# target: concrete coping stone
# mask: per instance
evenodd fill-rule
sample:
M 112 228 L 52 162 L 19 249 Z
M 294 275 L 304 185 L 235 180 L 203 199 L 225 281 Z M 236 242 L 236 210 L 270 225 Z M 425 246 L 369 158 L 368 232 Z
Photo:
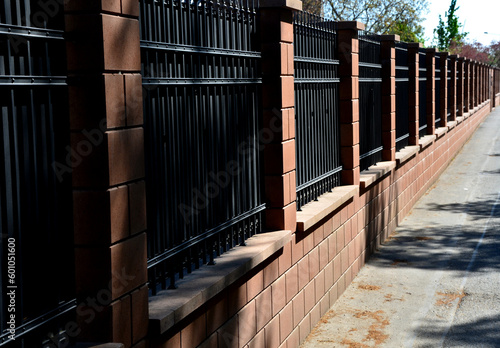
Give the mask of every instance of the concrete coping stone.
M 420 148 L 420 146 L 406 146 L 406 147 L 397 152 L 396 153 L 396 161 L 397 165 L 399 165 L 405 162 L 414 156 L 419 152 Z
M 297 212 L 297 230 L 300 232 L 304 232 L 329 215 L 348 201 L 352 199 L 355 195 L 359 193 L 359 185 L 347 185 L 333 188 L 332 192 L 328 192 L 318 197 L 317 201 L 313 201 L 303 206 L 300 211 Z
M 464 120 L 470 117 L 470 112 L 466 112 L 468 113 L 464 113 L 463 117 L 464 119 Z
M 436 138 L 436 135 L 428 135 L 421 137 L 419 140 L 419 145 L 421 150 L 429 146 L 433 143 Z
M 244 275 L 267 259 L 291 240 L 292 231 L 286 230 L 259 233 L 246 240 L 246 246 L 237 246 L 223 254 L 215 260 L 216 266 L 205 266 L 193 271 L 190 275 L 176 282 L 177 290 L 161 290 L 154 296 L 149 296 L 149 322 L 150 332 L 154 335 L 161 335 L 195 310 L 217 295 Z
M 396 161 L 386 161 L 384 162 L 379 162 L 365 170 L 360 173 L 360 185 L 363 190 L 367 188 L 386 175 L 396 168 Z
M 451 121 L 447 123 L 448 129 L 449 130 L 450 130 L 456 127 L 458 123 L 458 121 Z
M 435 131 L 436 139 L 437 139 L 443 136 L 447 133 L 448 129 L 448 127 L 438 127 L 440 128 L 436 128 Z
M 465 119 L 463 116 L 458 116 L 456 119 L 457 125 L 463 122 Z

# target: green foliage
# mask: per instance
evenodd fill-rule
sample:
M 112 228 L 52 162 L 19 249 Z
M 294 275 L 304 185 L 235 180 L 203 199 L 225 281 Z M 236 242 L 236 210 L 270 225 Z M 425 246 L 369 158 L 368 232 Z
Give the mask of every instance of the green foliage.
M 458 21 L 458 17 L 456 15 L 456 11 L 460 8 L 456 6 L 457 0 L 451 0 L 451 3 L 449 9 L 445 14 L 446 20 L 446 24 L 441 15 L 439 15 L 439 22 L 438 27 L 434 29 L 435 39 L 437 42 L 437 48 L 441 51 L 446 51 L 450 49 L 450 46 L 456 46 L 461 44 L 468 33 L 464 32 L 460 32 L 463 25 Z
M 423 34 L 423 30 L 421 24 L 423 20 L 423 15 L 427 13 L 427 0 L 401 0 L 397 1 L 391 0 L 324 0 L 323 9 L 326 16 L 336 21 L 345 20 L 356 20 L 364 23 L 368 31 L 380 34 L 400 34 L 402 40 L 415 41 L 420 41 Z
M 397 20 L 391 27 L 389 31 L 390 34 L 396 34 L 400 36 L 400 40 L 406 42 L 419 42 L 423 44 L 425 42 L 424 35 L 424 30 L 422 26 L 418 24 L 405 22 L 406 21 Z

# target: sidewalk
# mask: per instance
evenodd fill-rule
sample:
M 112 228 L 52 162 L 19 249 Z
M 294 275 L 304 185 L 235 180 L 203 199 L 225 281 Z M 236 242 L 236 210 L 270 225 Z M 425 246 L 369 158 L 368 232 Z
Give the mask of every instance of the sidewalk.
M 500 347 L 500 108 L 496 108 L 480 126 L 473 136 L 436 183 L 418 202 L 391 238 L 374 255 L 331 309 L 313 330 L 301 347 L 305 348 L 334 347 L 364 348 L 373 347 Z

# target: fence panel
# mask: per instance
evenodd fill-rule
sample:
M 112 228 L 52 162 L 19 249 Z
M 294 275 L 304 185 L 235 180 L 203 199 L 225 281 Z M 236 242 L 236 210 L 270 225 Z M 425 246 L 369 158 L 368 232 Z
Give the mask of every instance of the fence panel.
M 451 121 L 451 111 L 453 106 L 452 105 L 452 80 L 457 77 L 456 76 L 452 76 L 451 73 L 451 59 L 447 58 L 448 65 L 447 74 L 447 121 Z
M 69 155 L 69 133 L 67 95 L 67 80 L 62 6 L 49 15 L 40 7 L 44 3 L 32 1 L 4 1 L 0 8 L 0 121 L 0 231 L 2 238 L 0 253 L 0 284 L 2 291 L 0 298 L 0 346 L 39 347 L 47 338 L 48 331 L 58 333 L 70 318 L 75 308 L 72 213 L 71 163 L 66 162 Z M 8 322 L 11 314 L 15 314 L 15 342 L 11 341 Z M 15 291 L 15 313 L 10 310 L 10 291 Z M 11 269 L 12 263 L 11 245 L 15 245 L 15 266 Z M 15 269 L 15 280 L 7 277 Z M 58 343 L 64 345 L 66 341 Z
M 407 50 L 407 44 L 402 42 L 396 44 L 396 150 L 398 151 L 409 145 L 409 81 L 408 55 Z
M 158 286 L 175 288 L 175 280 L 204 263 L 214 264 L 214 258 L 235 245 L 244 244 L 245 239 L 261 231 L 264 206 L 261 191 L 259 139 L 261 86 L 260 71 L 261 58 L 256 29 L 256 2 L 239 1 L 201 2 L 141 0 L 140 4 L 141 42 L 143 84 L 145 90 L 144 105 L 145 122 L 148 226 L 148 265 L 150 285 L 154 295 Z
M 381 92 L 382 83 L 381 72 L 382 67 L 380 57 L 380 36 L 363 31 L 359 32 L 359 75 L 360 141 L 360 169 L 364 170 L 382 160 L 382 152 L 383 148 L 382 139 L 382 115 Z
M 419 52 L 419 136 L 421 137 L 427 135 L 427 115 L 426 111 L 427 95 L 427 75 L 426 54 L 424 49 L 420 49 Z
M 334 187 L 340 185 L 340 173 L 342 169 L 340 159 L 338 67 L 339 62 L 336 58 L 336 34 L 334 22 L 326 20 L 319 16 L 304 12 L 294 13 L 294 48 L 296 135 L 297 194 L 297 207 L 300 211 L 301 206 L 315 199 L 320 195 L 330 190 Z
M 435 127 L 438 128 L 440 127 L 441 117 L 441 106 L 443 102 L 441 95 L 441 58 L 438 54 L 435 57 Z

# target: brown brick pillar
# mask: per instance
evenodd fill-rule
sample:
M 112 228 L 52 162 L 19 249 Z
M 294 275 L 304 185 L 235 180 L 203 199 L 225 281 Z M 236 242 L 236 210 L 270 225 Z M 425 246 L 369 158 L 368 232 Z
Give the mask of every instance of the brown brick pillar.
M 425 49 L 426 53 L 426 75 L 427 79 L 426 84 L 426 106 L 427 126 L 427 135 L 433 135 L 435 132 L 435 74 L 435 61 L 436 49 L 434 48 Z
M 440 123 L 440 127 L 446 127 L 447 123 L 448 101 L 448 86 L 447 82 L 448 72 L 448 52 L 440 52 L 436 54 L 440 56 L 440 92 L 439 101 L 436 101 L 436 103 L 439 103 L 439 108 L 440 112 L 439 116 L 441 120 Z
M 395 161 L 396 147 L 396 62 L 396 42 L 399 42 L 400 38 L 398 35 L 382 35 L 381 40 L 382 79 L 382 138 L 383 144 L 382 159 L 385 161 Z
M 461 117 L 464 113 L 464 67 L 465 62 L 463 57 L 456 56 L 457 58 L 457 79 L 458 77 L 457 84 L 457 107 L 458 111 L 457 116 Z
M 360 171 L 359 114 L 359 48 L 358 31 L 364 29 L 364 24 L 355 21 L 337 22 L 338 51 L 340 64 L 339 68 L 340 72 L 340 125 L 341 159 L 343 168 L 342 175 L 342 183 L 349 185 L 359 185 L 360 175 Z
M 263 79 L 263 108 L 264 120 L 263 127 L 273 133 L 272 143 L 265 145 L 264 152 L 265 193 L 268 206 L 266 213 L 266 227 L 272 229 L 296 231 L 296 186 L 295 133 L 294 94 L 294 79 L 293 28 L 292 15 L 294 10 L 301 10 L 302 2 L 278 1 L 264 0 L 260 2 Z
M 419 43 L 408 43 L 408 56 L 409 78 L 409 145 L 419 145 L 419 50 L 423 45 Z
M 464 113 L 468 113 L 470 111 L 471 107 L 471 96 L 470 92 L 471 84 L 471 63 L 470 59 L 464 59 Z
M 457 58 L 459 58 L 455 55 L 451 55 L 450 58 L 449 64 L 450 64 L 449 68 L 451 76 L 450 84 L 451 92 L 450 90 L 451 98 L 450 104 L 451 106 L 451 110 L 449 110 L 451 117 L 451 121 L 456 121 L 457 113 Z
M 67 45 L 71 139 L 71 150 L 75 159 L 72 165 L 76 275 L 78 341 L 123 343 L 126 348 L 142 343 L 147 333 L 148 313 L 148 301 L 146 256 L 146 226 L 143 118 L 142 111 L 142 81 L 140 72 L 139 23 L 139 6 L 136 0 L 108 1 L 72 0 L 65 5 L 66 16 Z

